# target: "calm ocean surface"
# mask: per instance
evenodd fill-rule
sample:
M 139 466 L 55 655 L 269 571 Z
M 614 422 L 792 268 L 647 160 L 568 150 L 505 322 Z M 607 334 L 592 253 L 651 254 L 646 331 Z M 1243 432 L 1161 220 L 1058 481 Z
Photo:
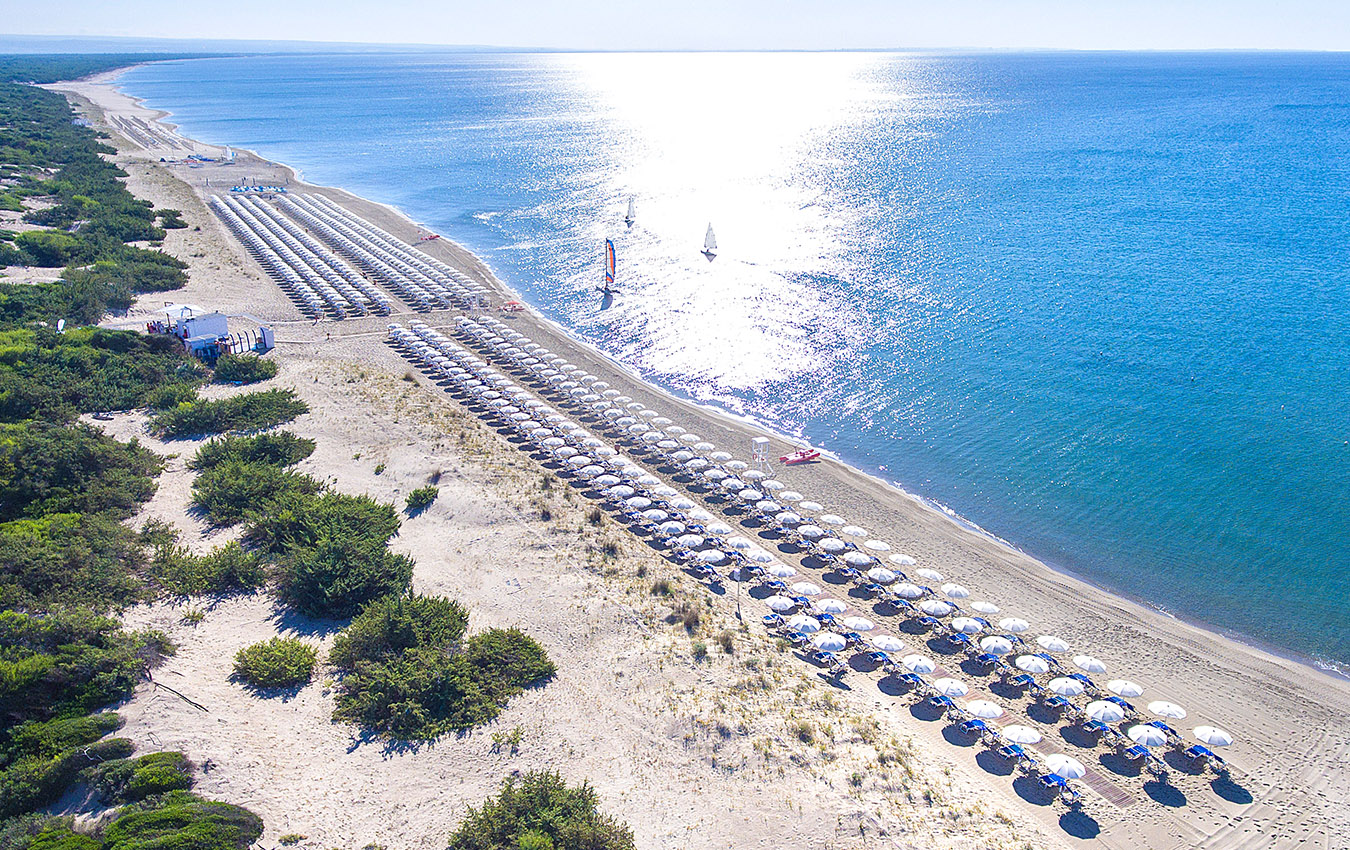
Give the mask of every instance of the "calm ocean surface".
M 549 316 L 671 390 L 771 423 L 930 499 L 1053 564 L 1186 617 L 1346 667 L 1350 653 L 1350 57 L 1327 55 L 608 54 L 277 57 L 178 62 L 138 68 L 123 77 L 125 89 L 172 113 L 192 137 L 250 148 L 301 169 L 306 178 L 392 204 L 485 257 L 502 279 Z M 596 309 L 603 238 L 615 238 L 623 296 L 610 311 Z M 711 264 L 698 253 L 710 221 L 721 251 Z M 623 226 L 627 197 L 636 197 L 637 224 Z

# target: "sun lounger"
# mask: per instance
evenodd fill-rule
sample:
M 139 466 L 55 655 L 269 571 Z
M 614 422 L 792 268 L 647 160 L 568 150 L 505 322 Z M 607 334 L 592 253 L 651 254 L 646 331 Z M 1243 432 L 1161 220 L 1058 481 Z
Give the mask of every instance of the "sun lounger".
M 1192 766 L 1200 768 L 1211 767 L 1218 773 L 1227 769 L 1226 761 L 1208 748 L 1200 744 L 1195 744 L 1184 748 L 1180 751 L 1182 756 L 1187 759 Z
M 781 629 L 784 625 L 784 620 L 778 613 L 773 613 L 763 617 L 763 622 L 766 628 L 773 630 Z
M 884 586 L 874 582 L 870 582 L 863 585 L 861 590 L 872 598 L 878 598 L 884 596 L 886 592 Z
M 842 635 L 850 647 L 856 648 L 866 645 L 865 638 L 859 633 L 855 631 L 843 632 Z
M 983 738 L 990 730 L 984 720 L 977 718 L 972 718 L 960 723 L 959 730 L 964 734 Z
M 974 655 L 971 660 L 984 672 L 990 672 L 997 664 L 1000 658 L 994 654 L 981 652 Z
M 1080 798 L 1078 793 L 1068 783 L 1064 778 L 1052 773 L 1042 773 L 1039 780 L 1044 788 L 1057 792 L 1062 800 L 1068 803 L 1077 803 Z
M 1005 676 L 1003 681 L 1006 686 L 1016 689 L 1029 689 L 1034 686 L 1038 687 L 1033 676 L 1027 673 L 1021 672 L 1011 675 Z

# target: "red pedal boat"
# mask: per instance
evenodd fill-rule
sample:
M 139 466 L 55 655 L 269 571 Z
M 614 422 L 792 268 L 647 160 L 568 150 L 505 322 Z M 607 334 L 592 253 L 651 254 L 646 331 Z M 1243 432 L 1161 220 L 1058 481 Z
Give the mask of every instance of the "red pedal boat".
M 820 451 L 812 448 L 805 448 L 791 454 L 780 457 L 780 461 L 785 464 L 793 464 L 807 462 L 817 460 L 820 456 Z

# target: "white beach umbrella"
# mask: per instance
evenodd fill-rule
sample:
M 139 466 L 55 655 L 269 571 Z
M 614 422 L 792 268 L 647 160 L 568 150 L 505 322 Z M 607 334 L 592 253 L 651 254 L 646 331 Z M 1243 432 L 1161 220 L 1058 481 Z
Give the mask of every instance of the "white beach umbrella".
M 891 547 L 889 543 L 880 540 L 870 539 L 863 543 L 863 547 L 869 550 L 878 553 L 884 553 L 889 551 Z
M 803 614 L 797 614 L 788 620 L 788 627 L 802 634 L 811 634 L 819 631 L 820 627 L 820 622 L 813 617 Z
M 714 462 L 719 463 L 731 460 L 733 456 L 729 452 L 723 451 L 715 451 L 708 454 L 708 459 Z
M 916 564 L 916 560 L 910 555 L 901 553 L 895 553 L 890 555 L 888 560 L 892 563 L 902 567 L 913 566 Z
M 675 521 L 662 522 L 658 529 L 658 533 L 666 537 L 673 537 L 684 533 L 685 527 L 682 523 Z
M 825 652 L 837 652 L 843 650 L 847 645 L 847 641 L 840 635 L 830 632 L 821 632 L 812 637 L 812 642 L 818 650 Z
M 846 521 L 840 516 L 833 514 L 825 514 L 817 518 L 819 522 L 827 525 L 838 526 L 846 525 Z
M 785 486 L 782 482 L 771 478 L 761 477 L 759 486 L 763 489 L 776 493 L 783 491 Z M 752 472 L 757 477 L 766 475 L 758 470 L 751 470 L 747 475 L 748 478 Z M 775 496 L 784 502 L 779 496 Z
M 803 494 L 790 490 L 782 490 L 777 493 L 777 497 L 780 501 L 787 502 L 797 502 L 803 500 Z M 770 489 L 775 489 L 777 488 L 769 487 L 770 483 L 767 481 L 763 484 Z M 781 482 L 772 482 L 780 485 L 781 487 Z
M 905 647 L 902 641 L 891 635 L 878 635 L 870 638 L 869 642 L 877 649 L 884 652 L 895 652 L 902 651 Z
M 1141 724 L 1129 727 L 1126 731 L 1127 736 L 1136 743 L 1148 747 L 1161 746 L 1167 742 L 1167 736 L 1163 731 L 1151 725 Z
M 678 492 L 675 488 L 662 484 L 651 489 L 650 493 L 655 497 L 666 499 L 677 496 Z
M 711 513 L 704 509 L 696 508 L 689 512 L 688 517 L 692 522 L 701 522 L 705 523 L 713 521 L 714 517 Z
M 735 477 L 728 477 L 721 480 L 718 486 L 722 489 L 728 491 L 737 491 L 745 489 L 745 482 L 739 478 Z
M 698 457 L 695 457 L 683 463 L 684 468 L 694 471 L 704 468 L 708 466 L 708 462 L 702 458 Z
M 756 547 L 745 553 L 746 559 L 755 563 L 764 564 L 770 564 L 775 562 L 773 555 L 762 549 Z
M 941 582 L 944 578 L 942 574 L 934 570 L 925 568 L 920 568 L 915 570 L 915 575 L 926 580 L 936 582 Z
M 1006 632 L 1016 634 L 1028 631 L 1030 627 L 1028 622 L 1020 618 L 1013 617 L 1000 620 L 998 625 L 1000 629 Z
M 931 683 L 932 689 L 941 695 L 949 697 L 961 697 L 966 695 L 969 691 L 969 687 L 961 681 L 949 678 L 939 678 Z
M 724 463 L 723 466 L 730 471 L 738 473 L 745 471 L 749 468 L 749 464 L 743 461 L 737 460 L 732 460 Z
M 814 601 L 812 604 L 813 609 L 820 613 L 841 614 L 847 610 L 847 604 L 837 599 L 831 598 L 825 598 Z
M 1065 652 L 1069 651 L 1069 644 L 1060 637 L 1052 635 L 1041 635 L 1035 640 L 1040 647 L 1048 652 Z
M 896 585 L 892 590 L 895 595 L 903 599 L 916 599 L 920 598 L 924 595 L 924 591 L 919 587 L 911 583 L 905 582 Z
M 1087 655 L 1078 655 L 1073 659 L 1076 666 L 1088 673 L 1102 673 L 1106 672 L 1106 668 L 1105 663 L 1094 657 Z
M 762 514 L 769 515 L 775 514 L 779 512 L 783 509 L 782 505 L 772 500 L 760 500 L 754 506 L 755 510 Z
M 726 554 L 720 550 L 714 549 L 699 551 L 695 557 L 700 561 L 706 564 L 720 564 L 726 560 Z
M 626 500 L 625 503 L 629 508 L 640 511 L 649 508 L 652 504 L 651 500 L 642 496 L 635 496 Z
M 1131 681 L 1118 679 L 1109 681 L 1106 686 L 1108 690 L 1117 695 L 1126 698 L 1132 698 L 1142 696 L 1144 691 L 1143 687 Z
M 635 492 L 634 488 L 630 486 L 620 484 L 609 488 L 606 492 L 612 497 L 620 499 L 625 499 L 633 496 Z
M 936 665 L 930 657 L 919 654 L 912 654 L 904 657 L 901 662 L 902 666 L 914 673 L 925 674 L 931 673 L 936 669 Z
M 843 619 L 843 625 L 850 630 L 860 632 L 864 632 L 872 630 L 876 625 L 870 620 L 862 617 L 852 616 L 854 617 L 847 617 Z
M 701 475 L 705 480 L 716 482 L 729 477 L 727 472 L 717 468 L 711 468 L 703 471 Z M 686 450 L 671 454 L 671 458 L 682 463 L 694 457 L 693 453 Z
M 796 575 L 797 571 L 794 567 L 784 564 L 774 564 L 767 568 L 767 572 L 774 577 L 780 579 L 790 578 Z
M 823 529 L 813 524 L 806 524 L 798 527 L 796 532 L 801 536 L 808 539 L 818 539 L 826 534 Z
M 922 612 L 930 616 L 937 617 L 947 616 L 953 609 L 949 604 L 941 600 L 933 599 L 928 599 L 919 603 L 919 607 Z
M 1042 734 L 1034 728 L 1022 725 L 1009 725 L 998 731 L 1001 736 L 1012 743 L 1027 745 L 1035 744 L 1042 740 Z
M 1065 779 L 1078 779 L 1086 774 L 1086 769 L 1082 763 L 1071 757 L 1061 753 L 1053 753 L 1045 758 L 1045 767 L 1053 774 Z
M 608 488 L 619 484 L 621 479 L 611 474 L 597 476 L 592 482 L 595 487 Z
M 871 556 L 859 551 L 851 551 L 844 554 L 842 558 L 847 565 L 854 567 L 865 567 L 875 562 L 875 559 Z
M 989 635 L 980 640 L 980 646 L 983 651 L 991 654 L 1000 656 L 1010 654 L 1013 650 L 1013 644 L 1005 637 L 998 635 Z
M 1183 719 L 1187 716 L 1187 711 L 1180 706 L 1168 701 L 1156 701 L 1148 703 L 1148 710 L 1155 715 L 1161 717 L 1178 720 Z
M 768 476 L 762 471 L 754 469 L 750 469 L 740 473 L 747 482 L 753 482 L 757 486 L 762 486 L 760 483 Z
M 581 477 L 587 479 L 593 479 L 601 475 L 605 471 L 602 466 L 595 464 L 590 464 L 581 468 L 577 473 Z
M 809 597 L 819 595 L 821 590 L 818 585 L 808 582 L 798 582 L 791 585 L 791 590 L 800 595 Z
M 1088 718 L 1104 723 L 1115 723 L 1123 719 L 1124 715 L 1123 709 L 1115 703 L 1104 700 L 1096 700 L 1088 703 L 1084 710 Z
M 875 567 L 867 571 L 867 578 L 880 584 L 889 584 L 893 582 L 897 579 L 896 573 L 888 569 L 880 567 Z
M 715 521 L 708 524 L 707 529 L 709 534 L 720 536 L 725 536 L 731 534 L 733 530 L 730 526 L 725 523 Z
M 1017 657 L 1014 662 L 1017 667 L 1025 672 L 1036 674 L 1045 674 L 1050 668 L 1049 664 L 1046 660 L 1035 655 L 1025 654 Z
M 1079 696 L 1084 692 L 1085 688 L 1084 684 L 1079 680 L 1067 677 L 1052 678 L 1046 687 L 1052 692 L 1060 696 L 1068 697 Z
M 840 529 L 840 533 L 848 536 L 859 537 L 868 537 L 868 531 L 860 526 L 852 525 L 845 525 Z
M 970 596 L 970 591 L 962 585 L 954 583 L 942 584 L 942 590 L 949 598 L 958 599 L 966 598 Z
M 659 486 L 661 483 L 657 477 L 648 473 L 645 473 L 638 476 L 635 480 L 636 484 L 646 487 L 652 487 Z
M 1211 726 L 1198 726 L 1193 731 L 1193 735 L 1202 743 L 1208 747 L 1223 747 L 1231 745 L 1234 741 L 1233 735 L 1220 728 Z
M 738 535 L 727 538 L 726 545 L 735 550 L 742 551 L 747 551 L 754 548 L 755 544 L 747 538 Z
M 803 519 L 800 515 L 792 511 L 782 511 L 774 516 L 774 520 L 779 524 L 785 526 L 793 526 L 801 523 Z
M 741 490 L 736 494 L 739 499 L 748 502 L 758 502 L 762 500 L 764 494 L 759 490 L 752 488 L 746 488 Z
M 685 534 L 676 539 L 675 543 L 679 546 L 688 549 L 695 549 L 704 545 L 704 538 L 696 534 Z
M 977 634 L 983 630 L 983 625 L 973 618 L 965 617 L 957 617 L 952 620 L 949 625 L 953 630 L 963 634 L 972 635 Z
M 999 613 L 999 607 L 991 603 L 982 601 L 978 601 L 970 604 L 971 609 L 985 615 L 993 615 Z
M 785 596 L 779 595 L 774 595 L 767 598 L 765 602 L 768 607 L 777 612 L 783 612 L 792 609 L 796 603 L 791 599 Z
M 995 703 L 987 700 L 974 700 L 966 704 L 965 709 L 967 712 L 975 717 L 983 719 L 993 719 L 1002 716 L 1004 712 L 1003 708 Z
M 824 510 L 823 506 L 816 502 L 808 500 L 802 500 L 797 506 L 797 510 L 802 513 L 813 514 Z
M 670 507 L 676 510 L 687 511 L 696 507 L 696 503 L 686 497 L 678 496 L 669 501 Z

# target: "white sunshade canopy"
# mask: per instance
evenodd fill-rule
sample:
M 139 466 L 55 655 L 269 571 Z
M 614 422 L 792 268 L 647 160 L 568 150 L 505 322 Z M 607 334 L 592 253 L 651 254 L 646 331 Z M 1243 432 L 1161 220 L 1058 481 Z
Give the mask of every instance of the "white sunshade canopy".
M 1017 667 L 1025 672 L 1035 674 L 1043 674 L 1049 671 L 1050 665 L 1046 660 L 1035 655 L 1026 654 L 1017 656 L 1014 663 Z
M 1041 635 L 1036 640 L 1037 644 L 1046 651 L 1059 653 L 1069 651 L 1069 644 L 1060 637 L 1052 635 Z
M 870 643 L 877 649 L 884 652 L 894 652 L 904 650 L 904 643 L 892 635 L 878 635 L 870 638 Z
M 1086 769 L 1082 763 L 1071 757 L 1058 752 L 1045 757 L 1045 767 L 1053 774 L 1065 779 L 1078 779 L 1086 774 Z
M 818 613 L 841 614 L 847 610 L 847 604 L 837 599 L 829 598 L 814 601 L 812 606 Z
M 1131 681 L 1118 679 L 1109 681 L 1106 686 L 1108 690 L 1115 694 L 1124 698 L 1135 698 L 1143 695 L 1144 691 L 1143 687 Z
M 1148 703 L 1148 710 L 1155 715 L 1161 717 L 1178 720 L 1183 719 L 1187 716 L 1187 711 L 1180 706 L 1168 701 L 1156 701 Z
M 1116 723 L 1123 719 L 1124 711 L 1118 704 L 1105 700 L 1090 701 L 1085 708 L 1085 713 L 1090 719 L 1105 723 Z
M 788 624 L 789 628 L 802 634 L 811 634 L 819 631 L 820 627 L 819 621 L 813 617 L 803 614 L 798 614 L 789 619 Z
M 821 651 L 826 652 L 837 652 L 844 649 L 847 645 L 847 641 L 841 636 L 832 632 L 822 632 L 815 635 L 812 639 L 813 644 Z
M 983 719 L 993 719 L 1001 716 L 1004 712 L 1003 708 L 995 703 L 987 700 L 974 700 L 966 704 L 965 708 L 967 712 L 975 717 Z
M 1223 747 L 1231 745 L 1234 741 L 1233 735 L 1220 728 L 1211 726 L 1198 726 L 1193 731 L 1194 737 L 1202 743 L 1209 747 Z
M 926 655 L 918 654 L 912 654 L 904 657 L 901 662 L 902 666 L 912 672 L 920 674 L 926 674 L 931 673 L 936 669 L 936 665 L 934 661 Z
M 1048 683 L 1047 687 L 1051 692 L 1060 696 L 1069 697 L 1078 696 L 1085 692 L 1085 685 L 1079 680 L 1067 677 L 1059 677 L 1053 679 Z
M 1026 745 L 1035 744 L 1042 740 L 1042 734 L 1034 728 L 1022 725 L 1009 725 L 999 730 L 1002 737 L 1013 743 Z
M 969 693 L 969 687 L 961 681 L 949 678 L 939 678 L 931 683 L 931 686 L 938 694 L 949 697 L 961 697 Z
M 1106 668 L 1105 663 L 1094 657 L 1087 655 L 1078 655 L 1073 659 L 1076 666 L 1088 673 L 1102 673 L 1106 672 Z
M 1141 724 L 1129 727 L 1126 731 L 1127 736 L 1136 743 L 1148 747 L 1160 746 L 1166 743 L 1167 737 L 1163 731 L 1151 725 Z
M 774 595 L 769 597 L 765 601 L 766 605 L 771 609 L 777 612 L 785 612 L 795 607 L 796 603 L 791 599 L 785 596 L 779 595 Z

